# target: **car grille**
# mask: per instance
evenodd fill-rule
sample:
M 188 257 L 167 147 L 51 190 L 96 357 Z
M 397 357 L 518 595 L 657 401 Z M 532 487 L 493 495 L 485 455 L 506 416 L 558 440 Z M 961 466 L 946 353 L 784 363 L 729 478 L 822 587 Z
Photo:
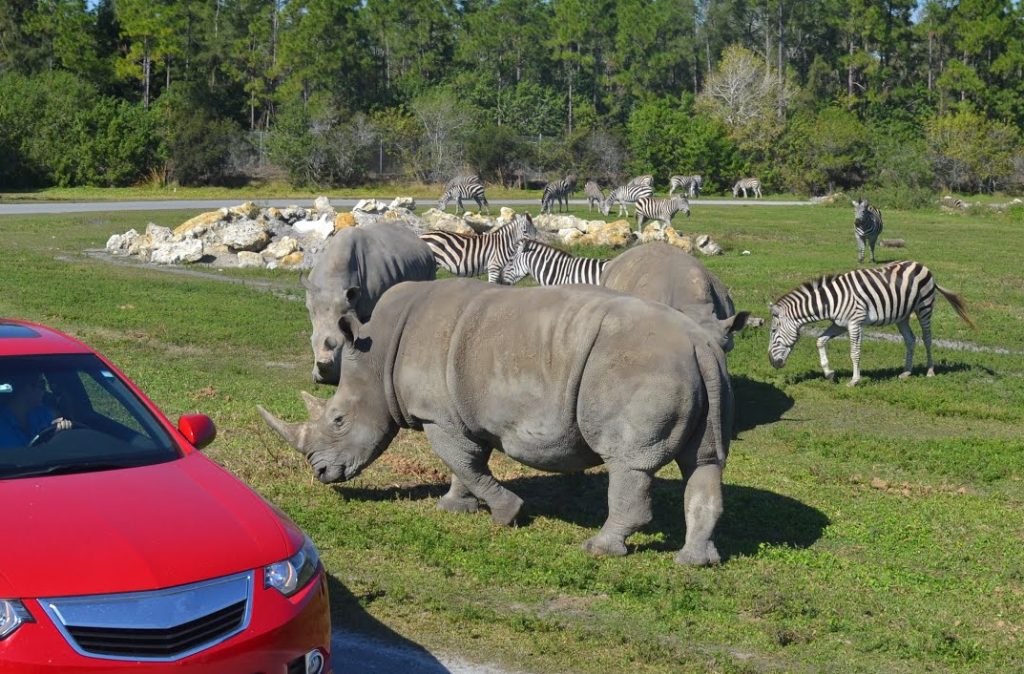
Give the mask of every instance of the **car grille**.
M 215 645 L 240 632 L 248 626 L 251 613 L 253 572 L 182 586 L 149 592 L 61 598 L 40 600 L 41 605 L 73 648 L 83 655 L 119 660 L 168 661 L 181 659 Z

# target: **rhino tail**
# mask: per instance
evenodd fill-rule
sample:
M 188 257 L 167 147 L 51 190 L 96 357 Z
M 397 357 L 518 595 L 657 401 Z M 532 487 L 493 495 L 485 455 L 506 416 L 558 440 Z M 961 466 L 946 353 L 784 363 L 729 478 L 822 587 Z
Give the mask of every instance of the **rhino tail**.
M 707 397 L 708 411 L 704 434 L 698 451 L 697 464 L 701 465 L 714 463 L 719 465 L 724 469 L 733 428 L 734 400 L 731 384 L 726 368 L 724 354 L 717 349 L 705 347 L 698 349 L 696 354 L 698 365 Z

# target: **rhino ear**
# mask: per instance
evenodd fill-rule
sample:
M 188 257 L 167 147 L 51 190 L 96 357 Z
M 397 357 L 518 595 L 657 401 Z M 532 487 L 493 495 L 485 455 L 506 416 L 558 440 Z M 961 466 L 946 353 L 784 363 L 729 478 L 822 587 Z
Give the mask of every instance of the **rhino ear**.
M 345 297 L 351 307 L 353 305 L 358 301 L 362 293 L 360 286 L 351 286 L 345 290 Z
M 742 311 L 730 317 L 720 321 L 721 324 L 726 333 L 733 332 L 738 332 L 743 329 L 746 324 L 750 314 L 746 311 Z
M 355 341 L 362 324 L 359 320 L 354 310 L 348 310 L 339 318 L 338 327 L 345 339 L 349 344 L 353 344 Z
M 299 281 L 303 288 L 307 290 L 311 290 L 311 285 L 308 279 L 308 275 L 305 270 L 299 273 Z

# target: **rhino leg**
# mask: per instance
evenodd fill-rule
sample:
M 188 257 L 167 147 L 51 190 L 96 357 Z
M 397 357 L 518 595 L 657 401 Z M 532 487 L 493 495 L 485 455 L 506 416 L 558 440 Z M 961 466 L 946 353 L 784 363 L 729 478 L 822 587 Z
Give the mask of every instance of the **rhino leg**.
M 464 513 L 470 513 L 479 511 L 479 501 L 465 485 L 453 474 L 451 478 L 451 485 L 449 491 L 438 500 L 438 508 L 447 512 Z
M 684 475 L 689 474 L 686 483 L 684 498 L 684 511 L 686 530 L 684 546 L 676 556 L 674 561 L 684 565 L 701 566 L 720 563 L 720 556 L 711 538 L 714 528 L 723 511 L 722 482 L 722 468 L 718 465 L 713 464 L 695 467 L 691 473 L 684 469 Z
M 653 478 L 649 473 L 622 466 L 609 465 L 609 490 L 608 495 L 609 515 L 600 532 L 583 544 L 583 549 L 594 556 L 622 556 L 627 554 L 625 539 L 652 520 L 651 498 L 650 494 Z
M 492 475 L 487 464 L 491 451 L 489 447 L 483 446 L 464 436 L 450 433 L 433 424 L 424 424 L 424 430 L 433 449 L 453 473 L 452 487 L 455 488 L 458 479 L 459 489 L 455 494 L 461 497 L 464 490 L 486 503 L 490 510 L 493 523 L 501 525 L 513 525 L 524 503 L 517 495 L 502 486 Z

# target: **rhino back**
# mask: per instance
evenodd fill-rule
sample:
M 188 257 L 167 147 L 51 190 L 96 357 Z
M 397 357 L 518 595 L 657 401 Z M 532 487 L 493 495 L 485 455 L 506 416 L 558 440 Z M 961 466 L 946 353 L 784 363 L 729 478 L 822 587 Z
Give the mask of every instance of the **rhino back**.
M 334 298 L 348 288 L 358 286 L 362 291 L 355 307 L 361 320 L 367 320 L 377 302 L 386 290 L 397 283 L 410 280 L 433 280 L 436 276 L 436 262 L 428 246 L 409 228 L 398 223 L 381 222 L 343 230 L 334 235 L 312 270 L 309 279 L 312 293 Z
M 504 288 L 474 280 L 454 279 L 426 284 L 400 284 L 386 293 L 376 310 L 368 331 L 374 342 L 387 343 L 384 382 L 394 408 L 399 408 L 407 424 L 434 423 L 500 448 L 520 462 L 544 470 L 576 470 L 613 459 L 590 448 L 609 445 L 605 430 L 633 429 L 644 435 L 671 435 L 681 418 L 690 419 L 700 380 L 690 336 L 694 329 L 687 317 L 664 306 L 599 288 L 583 287 Z M 638 329 L 642 334 L 642 350 L 634 349 Z
M 687 305 L 706 304 L 713 306 L 714 313 L 721 320 L 736 314 L 733 302 L 725 285 L 696 258 L 680 249 L 662 242 L 653 242 L 632 248 L 613 259 L 604 268 L 601 284 L 606 287 L 668 305 L 682 311 Z

